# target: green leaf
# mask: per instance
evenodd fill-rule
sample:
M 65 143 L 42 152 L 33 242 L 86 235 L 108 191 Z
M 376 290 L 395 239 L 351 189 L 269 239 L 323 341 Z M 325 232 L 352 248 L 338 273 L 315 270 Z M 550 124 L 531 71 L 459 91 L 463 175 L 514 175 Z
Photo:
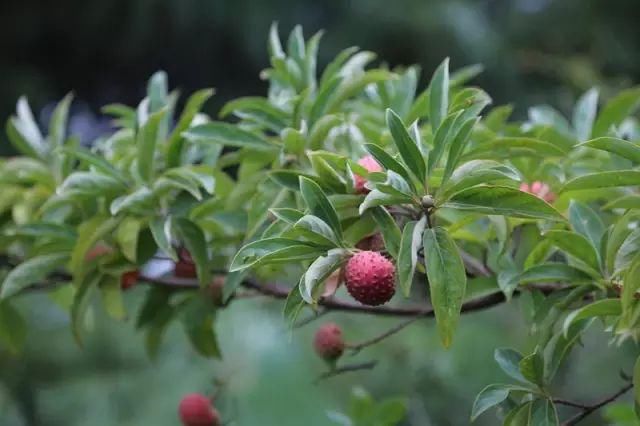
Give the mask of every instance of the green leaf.
M 160 137 L 160 126 L 167 112 L 166 108 L 161 110 L 154 112 L 138 131 L 136 139 L 137 151 L 137 159 L 138 173 L 145 182 L 150 182 L 153 178 L 155 167 L 156 148 Z
M 406 224 L 403 230 L 400 244 L 400 248 L 397 257 L 397 265 L 398 283 L 405 297 L 409 297 L 415 270 L 418 260 L 418 252 L 422 239 L 423 232 L 426 224 L 426 216 L 417 221 L 411 221 Z
M 606 136 L 609 132 L 612 126 L 617 126 L 635 110 L 640 106 L 640 88 L 636 87 L 622 91 L 615 97 L 608 102 L 601 111 L 593 127 L 592 137 Z
M 595 248 L 599 248 L 604 232 L 604 224 L 597 213 L 587 205 L 576 200 L 571 200 L 569 207 L 569 220 L 574 230 L 588 239 Z
M 550 240 L 554 245 L 570 255 L 584 262 L 596 271 L 599 270 L 599 256 L 597 250 L 587 238 L 580 234 L 574 232 L 561 230 L 550 230 L 545 233 L 544 237 Z
M 362 215 L 368 209 L 378 206 L 413 203 L 414 199 L 410 197 L 405 195 L 394 195 L 382 192 L 378 189 L 374 189 L 368 193 L 359 208 L 359 214 Z
M 242 247 L 235 256 L 231 263 L 230 272 L 240 271 L 258 264 L 290 262 L 316 258 L 322 250 L 316 246 L 293 239 L 277 237 L 254 241 Z
M 294 170 L 274 170 L 268 173 L 269 178 L 283 187 L 289 189 L 296 191 L 300 190 L 300 185 L 299 178 L 303 176 L 308 179 L 315 181 L 317 183 L 321 184 L 322 182 L 317 180 L 317 177 Z
M 219 118 L 224 118 L 232 113 L 239 117 L 244 119 L 249 118 L 267 127 L 274 132 L 279 132 L 286 127 L 289 120 L 286 113 L 282 110 L 270 103 L 268 99 L 261 97 L 242 97 L 230 101 L 222 108 L 219 114 Z
M 615 265 L 615 261 L 620 249 L 626 240 L 635 228 L 634 223 L 640 220 L 640 213 L 632 210 L 620 217 L 611 229 L 606 247 L 606 268 L 609 273 L 613 272 Z
M 316 303 L 317 293 L 317 287 L 321 284 L 337 269 L 344 264 L 349 253 L 346 249 L 332 249 L 324 256 L 319 257 L 310 265 L 301 281 L 302 285 L 300 290 L 303 298 L 307 303 L 312 304 Z
M 168 86 L 168 78 L 166 72 L 162 71 L 157 71 L 150 77 L 147 87 L 147 95 L 149 102 L 149 112 L 154 113 L 160 110 L 167 104 Z
M 201 286 L 203 287 L 209 284 L 211 276 L 210 272 L 209 261 L 206 238 L 200 227 L 193 222 L 185 218 L 174 218 L 173 222 L 173 226 L 181 240 L 185 245 L 196 266 L 197 275 Z
M 561 188 L 560 192 L 566 192 L 578 190 L 584 190 L 600 188 L 620 187 L 627 186 L 633 186 L 640 185 L 640 171 L 632 170 L 620 170 L 614 171 L 597 172 L 583 175 L 575 178 L 569 181 Z
M 58 189 L 58 194 L 78 194 L 97 197 L 115 195 L 126 188 L 121 181 L 107 175 L 96 172 L 75 171 L 67 177 Z
M 97 287 L 102 278 L 102 276 L 98 274 L 93 274 L 82 278 L 78 287 L 74 295 L 74 299 L 71 308 L 71 327 L 74 338 L 79 345 L 82 345 L 82 328 L 84 324 L 85 318 L 93 290 Z
M 451 73 L 450 80 L 450 87 L 456 87 L 461 86 L 476 77 L 484 71 L 484 66 L 481 64 L 473 64 L 466 66 L 462 67 Z
M 448 115 L 434 133 L 433 142 L 433 148 L 429 154 L 427 165 L 428 174 L 431 175 L 449 146 L 456 133 L 455 129 L 459 119 L 463 113 L 463 111 L 459 111 Z
M 446 117 L 449 104 L 449 58 L 446 58 L 437 68 L 432 77 L 429 88 L 430 100 L 429 116 L 432 128 L 434 132 L 440 125 L 445 117 Z
M 521 354 L 515 350 L 508 348 L 499 348 L 494 351 L 494 358 L 495 360 L 503 371 L 512 378 L 521 381 L 526 381 L 526 380 L 520 371 L 519 364 L 523 358 Z
M 27 99 L 23 96 L 18 100 L 16 109 L 17 115 L 10 118 L 7 123 L 7 133 L 12 143 L 17 150 L 29 156 L 42 158 L 43 160 L 46 157 L 48 150 L 43 137 L 30 109 Z
M 520 372 L 524 378 L 528 381 L 536 384 L 540 386 L 544 386 L 544 360 L 540 353 L 539 354 L 537 351 L 521 359 L 519 363 L 519 368 Z
M 283 310 L 283 316 L 286 323 L 292 328 L 297 318 L 299 314 L 306 304 L 302 296 L 301 285 L 304 278 L 304 274 L 300 279 L 300 284 L 296 285 L 289 293 L 285 302 Z
M 602 206 L 602 210 L 623 209 L 632 209 L 636 210 L 640 209 L 640 195 L 630 194 L 632 195 L 628 195 L 622 196 L 611 201 Z
M 541 426 L 558 426 L 559 422 L 558 415 L 554 403 L 549 399 L 536 399 L 531 406 L 530 425 Z
M 509 385 L 501 384 L 492 384 L 481 390 L 474 401 L 471 413 L 471 422 L 475 421 L 480 415 L 489 409 L 494 407 L 506 400 L 512 390 L 521 390 L 521 388 Z
M 376 144 L 365 144 L 365 147 L 370 154 L 375 158 L 377 162 L 381 164 L 384 169 L 393 171 L 403 177 L 415 192 L 415 186 L 409 172 L 405 167 L 405 166 L 398 161 Z
M 456 133 L 450 145 L 449 153 L 445 167 L 442 183 L 446 183 L 459 161 L 462 154 L 465 149 L 475 125 L 479 120 L 479 118 L 471 118 L 461 123 L 457 129 Z
M 597 113 L 598 95 L 598 89 L 592 88 L 581 96 L 577 103 L 573 112 L 573 124 L 577 139 L 583 141 L 590 138 L 594 121 Z
M 180 318 L 186 333 L 197 352 L 204 357 L 220 358 L 220 352 L 215 332 L 213 328 L 214 316 L 214 307 L 211 301 L 196 294 L 180 312 Z
M 6 348 L 8 348 L 9 352 L 15 355 L 19 354 L 22 350 L 27 336 L 27 324 L 25 320 L 18 310 L 6 301 L 2 301 L 0 304 L 0 343 Z
M 119 180 L 122 184 L 127 184 L 127 180 L 122 176 L 122 172 L 118 170 L 111 164 L 102 157 L 82 147 L 64 147 L 60 149 L 65 153 L 85 162 L 91 166 L 97 171 L 112 178 Z
M 567 335 L 571 325 L 578 321 L 589 318 L 596 317 L 616 316 L 622 314 L 622 305 L 620 299 L 602 299 L 571 312 L 566 318 L 563 325 L 564 334 Z
M 396 222 L 386 209 L 382 207 L 375 207 L 370 210 L 371 214 L 379 229 L 383 239 L 386 251 L 395 259 L 399 253 L 401 242 L 401 232 Z
M 175 261 L 177 261 L 178 257 L 171 243 L 171 220 L 166 220 L 163 218 L 155 218 L 149 222 L 149 228 L 156 243 L 159 249 Z
M 578 145 L 575 147 L 588 147 L 612 153 L 629 160 L 636 164 L 640 163 L 640 147 L 635 143 L 612 137 L 600 137 L 585 142 Z
M 49 125 L 49 134 L 48 138 L 52 148 L 59 147 L 64 144 L 70 105 L 73 98 L 73 94 L 67 94 L 57 105 L 52 113 Z
M 182 133 L 187 140 L 198 143 L 207 143 L 220 144 L 259 151 L 272 151 L 278 149 L 278 146 L 259 136 L 251 132 L 242 129 L 235 125 L 221 122 L 212 122 L 195 126 Z
M 181 165 L 181 156 L 184 143 L 184 139 L 182 133 L 187 130 L 204 104 L 215 92 L 213 89 L 202 89 L 192 94 L 189 98 L 175 127 L 169 137 L 166 144 L 167 154 L 167 163 L 168 167 L 175 167 Z
M 466 286 L 466 275 L 464 266 L 455 243 L 444 228 L 438 227 L 434 229 L 425 229 L 423 238 L 425 265 L 430 288 L 431 301 L 434 308 L 437 325 L 441 340 L 445 348 L 450 346 L 459 317 Z
M 91 219 L 84 222 L 78 227 L 78 236 L 77 241 L 72 251 L 69 265 L 71 272 L 74 276 L 74 281 L 78 283 L 82 282 L 85 264 L 85 257 L 87 252 L 91 248 L 101 239 L 106 235 L 115 229 L 119 222 L 119 219 L 100 216 L 96 216 Z
M 138 240 L 138 236 L 141 229 L 141 223 L 139 220 L 132 218 L 124 218 L 116 230 L 116 240 L 124 257 L 132 263 L 136 263 Z
M 499 137 L 479 145 L 465 154 L 463 158 L 470 159 L 494 159 L 504 157 L 512 157 L 516 155 L 523 156 L 552 157 L 561 157 L 566 155 L 566 151 L 558 146 L 548 142 L 537 139 L 524 137 Z
M 571 350 L 574 345 L 579 342 L 580 337 L 585 330 L 592 324 L 593 320 L 584 320 L 575 323 L 570 327 L 566 336 L 562 331 L 554 335 L 545 346 L 544 351 L 544 358 L 545 364 L 544 368 L 545 374 L 545 382 L 551 382 L 562 362 Z
M 463 164 L 454 171 L 451 176 L 438 190 L 436 194 L 436 202 L 441 203 L 447 200 L 450 195 L 463 190 L 477 185 L 490 183 L 496 181 L 508 180 L 519 181 L 520 179 L 518 172 L 511 167 L 494 161 L 486 160 L 473 160 Z
M 459 192 L 453 195 L 450 200 L 441 206 L 462 210 L 486 214 L 501 215 L 515 217 L 539 219 L 545 219 L 559 221 L 565 220 L 561 214 L 543 200 L 533 195 L 510 187 L 485 185 L 470 188 Z
M 302 232 L 302 236 L 303 236 L 315 244 L 322 245 L 329 247 L 335 247 L 339 245 L 339 242 L 335 234 L 329 225 L 321 219 L 316 216 L 310 215 L 305 215 L 294 224 L 293 229 Z
M 124 320 L 126 317 L 126 312 L 123 300 L 120 276 L 109 275 L 105 275 L 98 286 L 100 290 L 105 311 L 113 318 L 117 320 Z
M 311 180 L 301 175 L 299 179 L 300 190 L 304 200 L 311 213 L 326 222 L 332 229 L 338 238 L 342 238 L 342 231 L 339 218 L 336 211 L 327 197 L 318 184 Z
M 147 212 L 152 209 L 156 201 L 156 194 L 147 187 L 146 186 L 142 186 L 131 193 L 115 198 L 111 203 L 109 207 L 110 213 L 114 216 L 122 212 Z
M 640 255 L 636 254 L 629 268 L 624 275 L 623 286 L 621 296 L 621 301 L 623 312 L 626 314 L 631 314 L 636 297 L 636 293 L 640 287 Z
M 408 132 L 402 120 L 396 113 L 389 109 L 386 109 L 386 122 L 396 147 L 403 161 L 414 174 L 420 182 L 424 181 L 426 174 L 426 169 L 424 159 L 420 151 Z
M 539 282 L 557 282 L 580 283 L 589 282 L 594 280 L 581 270 L 566 264 L 560 263 L 542 263 L 544 264 L 535 265 L 521 273 L 517 278 L 518 282 L 522 283 Z
M 290 208 L 272 208 L 268 210 L 277 218 L 289 224 L 293 224 L 305 216 L 304 212 L 296 209 Z

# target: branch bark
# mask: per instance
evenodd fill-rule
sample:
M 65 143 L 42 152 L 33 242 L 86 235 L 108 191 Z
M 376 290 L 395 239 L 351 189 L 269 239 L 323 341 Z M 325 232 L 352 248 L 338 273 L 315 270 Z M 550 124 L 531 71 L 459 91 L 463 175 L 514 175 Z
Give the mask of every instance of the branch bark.
M 616 392 L 591 405 L 586 405 L 561 399 L 554 399 L 555 404 L 556 403 L 574 407 L 582 409 L 581 411 L 561 424 L 564 426 L 572 426 L 577 424 L 591 414 L 606 405 L 612 402 L 633 388 L 633 383 L 629 383 Z

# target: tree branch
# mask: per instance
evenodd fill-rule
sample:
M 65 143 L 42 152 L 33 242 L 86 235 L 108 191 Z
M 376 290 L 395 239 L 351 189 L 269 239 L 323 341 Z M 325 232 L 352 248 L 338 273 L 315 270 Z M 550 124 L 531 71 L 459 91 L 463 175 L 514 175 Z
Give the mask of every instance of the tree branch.
M 633 383 L 628 383 L 615 393 L 591 405 L 586 405 L 565 400 L 559 399 L 554 399 L 555 403 L 566 405 L 578 408 L 583 410 L 561 424 L 563 426 L 571 426 L 575 425 L 594 412 L 606 405 L 612 402 L 633 388 Z
M 378 361 L 374 361 L 364 362 L 364 363 L 344 365 L 344 366 L 334 368 L 318 376 L 314 382 L 316 384 L 322 380 L 337 376 L 345 373 L 358 371 L 365 370 L 369 370 L 373 369 L 377 365 Z
M 421 316 L 414 316 L 396 325 L 385 332 L 375 337 L 361 342 L 357 344 L 350 344 L 346 347 L 351 350 L 354 356 L 363 349 L 367 347 L 375 344 L 397 333 L 410 325 L 419 319 L 424 318 Z

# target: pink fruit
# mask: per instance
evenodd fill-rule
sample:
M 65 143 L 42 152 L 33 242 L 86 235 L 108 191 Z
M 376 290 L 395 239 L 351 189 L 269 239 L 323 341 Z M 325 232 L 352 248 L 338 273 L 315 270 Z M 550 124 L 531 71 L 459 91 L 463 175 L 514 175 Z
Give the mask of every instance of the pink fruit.
M 184 396 L 179 405 L 179 414 L 181 422 L 185 426 L 218 426 L 221 424 L 219 414 L 206 396 L 195 393 Z
M 373 156 L 369 155 L 362 158 L 358 161 L 358 164 L 366 169 L 369 173 L 376 172 L 382 172 L 383 170 L 379 163 L 377 162 Z M 357 174 L 355 176 L 355 188 L 356 192 L 361 193 L 366 193 L 370 191 L 365 187 L 367 179 Z
M 340 357 L 344 352 L 345 344 L 342 337 L 342 332 L 339 326 L 334 323 L 326 323 L 319 328 L 316 333 L 314 339 L 314 348 L 317 354 L 322 358 L 328 361 L 334 361 Z
M 345 282 L 348 292 L 358 301 L 366 305 L 374 306 L 383 304 L 390 300 L 395 292 L 395 266 L 387 259 L 378 252 L 370 251 L 363 251 L 357 253 L 351 257 L 346 266 L 345 271 Z
M 548 184 L 540 181 L 535 181 L 530 185 L 524 182 L 520 186 L 520 190 L 526 192 L 530 193 L 542 199 L 547 202 L 551 203 L 556 200 L 556 195 L 552 191 Z

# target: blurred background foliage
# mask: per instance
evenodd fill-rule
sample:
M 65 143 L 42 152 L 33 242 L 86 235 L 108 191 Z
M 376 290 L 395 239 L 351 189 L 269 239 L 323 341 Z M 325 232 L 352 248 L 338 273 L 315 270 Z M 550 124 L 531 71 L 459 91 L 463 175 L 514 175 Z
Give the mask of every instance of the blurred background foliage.
M 159 69 L 168 71 L 172 84 L 186 93 L 202 87 L 216 86 L 217 94 L 206 108 L 212 115 L 230 98 L 266 93 L 266 84 L 257 77 L 268 64 L 265 42 L 270 23 L 277 20 L 283 33 L 301 23 L 307 35 L 320 29 L 327 30 L 320 51 L 320 66 L 342 49 L 353 44 L 375 52 L 391 66 L 416 63 L 423 67 L 422 88 L 443 56 L 451 56 L 453 68 L 481 62 L 486 70 L 475 82 L 492 94 L 495 104 L 515 103 L 517 117 L 524 117 L 529 106 L 546 102 L 567 113 L 581 92 L 598 85 L 605 99 L 610 92 L 640 82 L 640 39 L 637 28 L 640 6 L 637 0 L 339 0 L 324 1 L 104 0 L 24 0 L 0 2 L 0 117 L 9 117 L 19 96 L 25 94 L 45 121 L 51 104 L 72 89 L 76 96 L 71 128 L 86 140 L 110 128 L 98 115 L 100 106 L 115 101 L 132 105 L 143 96 L 147 76 Z M 130 324 L 118 324 L 97 314 L 93 336 L 82 350 L 75 345 L 68 330 L 66 315 L 34 295 L 21 299 L 22 310 L 29 313 L 31 327 L 26 351 L 18 356 L 0 350 L 0 424 L 4 426 L 176 425 L 176 405 L 182 393 L 211 390 L 213 379 L 223 382 L 219 401 L 226 420 L 235 425 L 330 425 L 326 410 L 347 411 L 352 387 L 362 385 L 377 398 L 404 395 L 410 407 L 406 425 L 466 425 L 474 394 L 501 374 L 493 361 L 493 348 L 505 346 L 528 350 L 527 327 L 519 305 L 522 301 L 465 317 L 454 347 L 447 352 L 439 346 L 431 322 L 425 321 L 357 356 L 354 360 L 380 359 L 376 371 L 345 375 L 314 386 L 313 379 L 325 368 L 311 351 L 311 337 L 317 322 L 288 337 L 280 316 L 280 303 L 258 300 L 246 301 L 220 314 L 218 329 L 226 358 L 221 362 L 206 361 L 193 353 L 178 330 L 172 329 L 155 362 L 145 356 L 142 338 Z M 585 341 L 586 349 L 573 355 L 556 393 L 590 401 L 615 389 L 619 382 L 618 371 L 632 365 L 632 348 L 608 347 L 605 336 L 595 329 Z M 344 325 L 348 340 L 359 341 L 390 325 L 394 320 L 335 315 L 331 319 Z M 620 404 L 607 410 L 611 424 L 635 425 L 624 421 L 628 407 Z M 132 305 L 139 303 L 145 288 L 138 288 L 128 295 Z M 490 413 L 477 420 L 479 425 L 496 424 Z M 601 425 L 606 422 L 596 414 L 583 424 Z M 10 153 L 3 134 L 0 152 Z

